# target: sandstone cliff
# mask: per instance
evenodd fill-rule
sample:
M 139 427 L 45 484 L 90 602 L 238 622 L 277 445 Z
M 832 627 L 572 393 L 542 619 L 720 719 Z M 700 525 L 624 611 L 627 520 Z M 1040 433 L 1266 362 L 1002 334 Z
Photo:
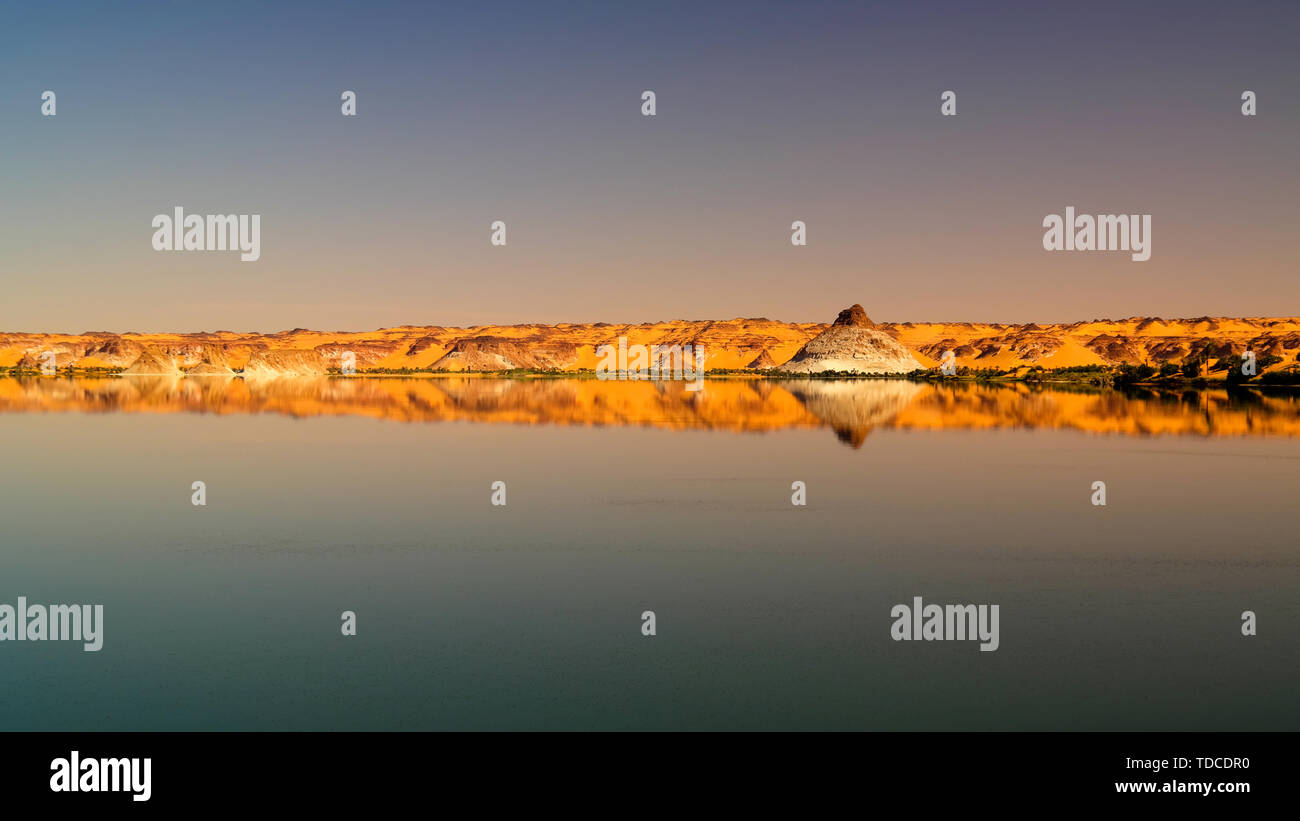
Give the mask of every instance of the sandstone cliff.
M 597 348 L 626 336 L 629 344 L 702 346 L 708 369 L 766 369 L 782 366 L 831 326 L 821 323 L 791 323 L 763 318 L 721 320 L 679 320 L 634 324 L 605 323 L 469 327 L 405 326 L 362 332 L 328 332 L 297 329 L 270 334 L 219 331 L 203 333 L 124 333 L 90 332 L 79 334 L 0 333 L 0 367 L 40 368 L 44 352 L 53 352 L 57 367 L 122 368 L 135 365 L 150 350 L 141 367 L 174 372 L 165 360 L 190 373 L 237 371 L 259 357 L 255 370 L 268 374 L 273 369 L 265 355 L 277 350 L 313 351 L 327 367 L 341 367 L 345 355 L 351 352 L 359 372 L 376 369 L 504 370 L 514 368 L 595 369 Z M 1141 317 L 1117 320 L 1100 319 L 1062 324 L 1008 324 L 960 322 L 875 322 L 850 310 L 847 328 L 873 331 L 898 342 L 921 367 L 933 367 L 952 349 L 959 367 L 1011 369 L 1033 366 L 1052 368 L 1088 365 L 1162 364 L 1236 356 L 1247 350 L 1284 360 L 1268 368 L 1294 367 L 1300 347 L 1300 319 L 1200 317 L 1188 319 Z M 880 337 L 869 337 L 877 342 L 860 352 L 906 368 L 906 360 Z M 837 332 L 817 347 L 848 350 L 866 334 Z
M 273 377 L 306 377 L 323 375 L 328 371 L 325 360 L 318 351 L 310 350 L 289 350 L 256 351 L 242 370 L 245 378 Z
M 150 347 L 144 349 L 132 364 L 123 371 L 123 375 L 156 376 L 178 376 L 183 373 L 173 357 L 155 348 Z

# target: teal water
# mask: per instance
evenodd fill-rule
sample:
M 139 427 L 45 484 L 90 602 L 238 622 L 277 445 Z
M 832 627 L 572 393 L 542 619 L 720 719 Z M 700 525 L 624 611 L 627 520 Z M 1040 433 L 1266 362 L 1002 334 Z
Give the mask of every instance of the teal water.
M 104 648 L 92 654 L 69 642 L 0 642 L 0 730 L 474 729 L 1300 729 L 1300 552 L 1296 539 L 1300 441 L 1284 437 L 1238 438 L 1103 436 L 1056 430 L 875 430 L 858 449 L 817 428 L 750 433 L 646 428 L 378 421 L 370 418 L 180 413 L 0 413 L 5 450 L 0 481 L 0 602 L 103 603 Z M 1000 650 L 984 654 L 969 642 L 894 642 L 889 608 L 918 594 L 928 602 L 1000 604 Z M 1259 635 L 1240 636 L 1241 611 L 1258 613 Z M 508 506 L 490 506 L 490 483 L 507 481 Z M 1108 483 L 1108 506 L 1090 505 L 1092 480 Z M 808 506 L 789 504 L 794 479 L 808 483 Z M 655 610 L 659 635 L 641 636 L 640 613 Z M 340 635 L 343 610 L 357 612 L 358 636 Z M 207 507 L 189 504 L 194 480 L 207 482 Z

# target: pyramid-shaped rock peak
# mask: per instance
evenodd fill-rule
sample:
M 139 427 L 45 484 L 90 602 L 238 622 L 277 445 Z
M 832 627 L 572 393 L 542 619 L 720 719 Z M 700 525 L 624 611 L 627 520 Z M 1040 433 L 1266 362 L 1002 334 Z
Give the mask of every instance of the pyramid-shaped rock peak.
M 751 369 L 769 369 L 775 367 L 777 363 L 768 349 L 764 348 L 761 352 L 744 367 Z
M 846 326 L 868 328 L 874 328 L 875 324 L 869 318 L 860 304 L 855 304 L 839 312 L 833 326 Z
M 806 344 L 787 362 L 779 370 L 792 373 L 813 373 L 836 372 L 867 374 L 903 374 L 924 368 L 909 350 L 892 337 L 876 328 L 859 304 L 840 312 L 834 324 Z

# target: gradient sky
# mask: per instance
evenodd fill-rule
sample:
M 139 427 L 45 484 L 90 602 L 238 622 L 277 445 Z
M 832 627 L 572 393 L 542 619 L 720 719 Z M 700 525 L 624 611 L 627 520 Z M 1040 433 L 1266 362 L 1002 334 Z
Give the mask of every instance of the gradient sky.
M 876 320 L 1050 322 L 1101 317 L 1300 314 L 1300 158 L 1300 3 L 1265 3 L 979 3 L 306 3 L 6 3 L 0 16 L 0 331 L 273 331 L 294 327 L 357 330 L 404 324 L 630 321 L 757 316 L 823 322 L 856 301 Z M 1042 250 L 1042 218 L 1073 204 L 1081 213 L 1152 213 L 1153 258 L 1140 264 L 1121 253 L 1050 253 Z M 241 264 L 237 254 L 153 252 L 151 218 L 180 204 L 190 213 L 261 213 L 262 259 Z M 509 223 L 509 246 L 490 247 L 488 225 L 497 218 Z M 359 117 L 340 116 L 341 90 L 359 93 Z M 958 117 L 939 116 L 939 94 L 957 91 Z M 1240 116 L 1242 89 L 1259 94 L 1259 116 Z M 642 90 L 658 92 L 658 117 L 640 116 Z M 789 224 L 808 222 L 809 246 L 791 246 Z M 41 91 L 57 91 L 58 116 L 40 116 Z

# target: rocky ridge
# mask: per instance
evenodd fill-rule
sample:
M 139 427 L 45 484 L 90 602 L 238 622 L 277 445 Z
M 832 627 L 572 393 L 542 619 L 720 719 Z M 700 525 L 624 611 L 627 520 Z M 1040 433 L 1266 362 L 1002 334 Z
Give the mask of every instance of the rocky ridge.
M 52 352 L 57 367 L 126 369 L 157 374 L 238 372 L 252 364 L 256 373 L 315 373 L 340 366 L 350 351 L 359 370 L 506 370 L 520 368 L 569 371 L 596 368 L 598 347 L 626 336 L 630 344 L 691 345 L 704 349 L 706 369 L 765 370 L 788 367 L 794 371 L 819 358 L 828 362 L 843 353 L 856 366 L 873 363 L 892 368 L 936 366 L 948 349 L 954 352 L 958 366 L 1004 369 L 1098 365 L 1183 363 L 1189 359 L 1211 360 L 1253 350 L 1257 357 L 1276 356 L 1293 366 L 1300 348 L 1300 318 L 1227 318 L 1223 317 L 1098 319 L 1062 324 L 1013 324 L 954 322 L 874 322 L 856 305 L 831 323 L 791 323 L 762 318 L 618 324 L 603 323 L 469 327 L 405 326 L 366 332 L 326 332 L 301 329 L 265 334 L 219 331 L 203 333 L 0 333 L 0 367 L 39 368 Z M 313 356 L 280 356 L 285 351 L 310 352 Z M 809 350 L 815 338 L 834 331 Z

